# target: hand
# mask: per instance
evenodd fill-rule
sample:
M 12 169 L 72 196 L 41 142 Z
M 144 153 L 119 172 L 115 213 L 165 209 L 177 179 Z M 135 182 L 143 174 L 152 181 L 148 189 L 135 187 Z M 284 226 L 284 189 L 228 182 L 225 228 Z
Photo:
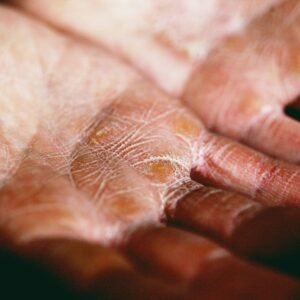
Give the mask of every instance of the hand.
M 299 33 L 300 23 L 300 6 L 298 1 L 287 1 L 250 25 L 242 34 L 228 38 L 217 48 L 194 74 L 187 87 L 184 98 L 199 114 L 206 125 L 213 130 L 239 140 L 270 155 L 296 164 L 300 162 L 300 126 L 298 122 L 284 114 L 285 107 L 289 106 L 299 107 L 299 98 L 300 66 L 299 53 L 300 37 Z
M 149 297 L 170 295 L 181 299 L 203 297 L 215 299 L 224 290 L 230 299 L 242 299 L 244 292 L 262 300 L 268 297 L 283 299 L 300 288 L 295 281 L 240 261 L 221 247 L 198 236 L 169 227 L 157 227 L 162 218 L 189 226 L 243 252 L 243 236 L 255 236 L 247 249 L 263 255 L 265 237 L 258 235 L 266 224 L 260 220 L 275 220 L 280 228 L 275 239 L 271 238 L 266 241 L 276 246 L 277 255 L 286 249 L 286 241 L 295 241 L 295 237 L 281 225 L 286 223 L 299 233 L 299 210 L 269 208 L 245 196 L 205 187 L 190 179 L 190 170 L 214 151 L 217 145 L 236 148 L 238 153 L 264 161 L 265 167 L 274 166 L 275 162 L 256 152 L 208 133 L 197 118 L 179 102 L 166 96 L 110 56 L 81 41 L 63 36 L 18 13 L 1 8 L 1 61 L 5 68 L 1 89 L 3 93 L 2 106 L 6 108 L 1 115 L 1 139 L 7 156 L 3 158 L 2 188 L 0 192 L 0 225 L 8 245 L 23 254 L 44 262 L 68 279 L 79 289 L 91 291 L 95 294 L 113 294 L 116 288 L 123 292 L 121 283 L 126 279 L 125 293 L 132 293 L 134 297 L 144 297 L 144 287 Z M 282 200 L 280 195 L 273 197 L 274 192 L 280 193 L 281 186 L 261 190 L 256 196 L 263 201 L 285 201 L 293 204 L 300 179 L 294 175 L 293 190 Z M 154 267 L 159 276 L 154 280 L 147 280 L 140 275 L 146 264 Z M 297 167 L 282 163 L 277 166 L 283 174 L 298 171 Z M 120 252 L 128 252 L 138 261 L 139 273 L 135 271 L 126 255 Z M 235 162 L 229 157 L 217 171 L 226 170 L 227 163 L 230 168 Z M 261 286 L 262 283 L 278 283 L 270 293 Z M 179 283 L 175 288 L 164 282 L 166 278 L 176 278 Z M 217 289 L 205 289 L 198 286 L 199 282 L 206 286 L 213 283 Z M 219 177 L 215 184 L 227 183 L 227 177 Z M 240 184 L 232 181 L 232 189 L 240 190 Z M 234 290 L 231 286 L 232 281 L 236 280 Z M 242 275 L 240 279 L 235 279 L 235 274 Z M 255 228 L 256 235 L 248 226 Z M 226 270 L 226 279 L 221 278 Z M 199 208 L 193 210 L 192 203 Z M 121 249 L 117 253 L 112 247 Z
M 194 1 L 142 1 L 138 6 L 128 1 L 120 1 L 95 1 L 87 2 L 69 1 L 63 5 L 58 1 L 40 1 L 24 0 L 15 2 L 45 19 L 67 30 L 79 33 L 105 47 L 129 61 L 171 95 L 181 96 L 200 117 L 206 126 L 212 130 L 240 141 L 272 156 L 296 163 L 300 161 L 299 147 L 300 143 L 300 126 L 296 121 L 284 115 L 284 108 L 295 101 L 300 94 L 299 85 L 300 72 L 298 51 L 300 38 L 299 33 L 300 5 L 296 0 L 243 1 L 237 5 L 235 1 L 224 1 L 220 0 L 212 2 Z

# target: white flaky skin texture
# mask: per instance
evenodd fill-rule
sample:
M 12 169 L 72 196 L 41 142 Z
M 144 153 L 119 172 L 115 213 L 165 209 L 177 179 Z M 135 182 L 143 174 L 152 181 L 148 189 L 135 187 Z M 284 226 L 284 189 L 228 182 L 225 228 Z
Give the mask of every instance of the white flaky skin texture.
M 2 188 L 0 192 L 0 227 L 16 241 L 27 241 L 40 237 L 75 236 L 108 244 L 124 237 L 124 232 L 141 223 L 156 222 L 163 216 L 166 202 L 176 199 L 200 185 L 191 181 L 189 174 L 193 161 L 196 156 L 197 138 L 203 128 L 201 122 L 178 101 L 171 100 L 142 79 L 132 70 L 123 65 L 111 56 L 85 43 L 62 36 L 12 10 L 1 8 L 1 29 L 2 48 L 0 60 L 9 71 L 2 73 L 5 96 L 1 98 L 2 114 L 1 148 L 5 151 L 7 146 L 12 154 L 8 157 L 1 157 L 1 165 L 10 164 L 2 173 Z M 14 34 L 7 30 L 8 19 Z M 24 48 L 21 53 L 19 44 Z M 13 36 L 19 38 L 15 42 Z
M 297 0 L 244 1 L 226 0 L 203 1 L 191 0 L 136 1 L 128 0 L 106 1 L 35 1 L 31 0 L 17 1 L 15 3 L 42 19 L 63 30 L 89 39 L 95 44 L 108 50 L 132 65 L 171 96 L 179 97 L 197 113 L 209 129 L 231 138 L 242 141 L 248 145 L 269 155 L 295 163 L 300 161 L 299 147 L 300 143 L 300 124 L 284 115 L 284 107 L 291 104 L 300 94 L 299 84 L 300 80 L 299 53 L 300 38 L 299 33 L 300 4 Z
M 68 32 L 72 28 L 102 44 L 141 69 L 172 93 L 179 92 L 186 76 L 201 57 L 206 57 L 207 67 L 203 65 L 195 74 L 187 88 L 185 100 L 200 114 L 188 93 L 194 89 L 196 100 L 202 89 L 195 88 L 203 70 L 209 69 L 212 58 L 207 52 L 226 35 L 241 30 L 251 18 L 260 14 L 276 2 L 243 1 L 241 5 L 234 5 L 234 1 L 95 1 L 22 1 L 22 5 L 32 8 L 39 17 L 54 22 L 54 14 L 65 33 L 59 32 L 15 8 L 0 6 L 0 130 L 0 242 L 23 254 L 42 262 L 73 283 L 74 288 L 96 289 L 97 296 L 108 288 L 114 299 L 122 299 L 128 291 L 143 294 L 132 299 L 174 299 L 220 299 L 220 293 L 231 299 L 243 299 L 246 294 L 252 299 L 289 299 L 299 287 L 299 283 L 243 262 L 217 244 L 186 231 L 173 228 L 168 221 L 187 227 L 225 243 L 226 247 L 246 256 L 250 253 L 274 257 L 287 256 L 285 244 L 292 248 L 294 237 L 299 242 L 300 170 L 297 165 L 273 159 L 257 151 L 207 131 L 198 116 L 182 102 L 169 96 L 121 62 L 120 58 L 104 51 L 98 46 Z M 167 278 L 180 297 L 167 296 L 157 297 L 162 285 L 151 286 L 152 280 L 161 283 L 159 274 Z M 129 251 L 131 259 L 139 261 L 136 265 L 155 268 L 155 277 L 145 281 L 129 261 Z M 290 25 L 277 32 L 281 39 L 283 32 L 293 33 L 292 37 L 299 36 L 292 18 Z M 249 30 L 258 30 L 263 37 L 266 33 L 254 21 Z M 239 49 L 242 35 L 238 34 L 232 45 Z M 227 42 L 225 37 L 221 53 L 225 53 Z M 174 279 L 183 281 L 183 285 L 172 284 Z M 264 287 L 271 284 L 275 286 L 270 292 Z M 215 27 L 211 34 L 207 31 L 213 23 Z M 231 100 L 227 94 L 221 103 Z M 282 15 L 291 12 L 282 10 Z
M 212 135 L 205 130 L 199 118 L 180 102 L 167 96 L 110 55 L 82 41 L 64 36 L 10 9 L 2 8 L 0 25 L 2 36 L 1 62 L 7 64 L 8 72 L 1 73 L 6 82 L 17 82 L 4 87 L 10 101 L 2 117 L 2 127 L 5 134 L 1 135 L 1 143 L 6 149 L 7 139 L 13 156 L 3 158 L 1 165 L 12 165 L 17 160 L 18 165 L 3 172 L 3 187 L 0 192 L 0 227 L 16 240 L 27 241 L 43 236 L 75 236 L 108 244 L 120 242 L 131 229 L 147 223 L 156 223 L 166 217 L 165 208 L 175 209 L 178 201 L 195 190 L 201 189 L 200 198 L 210 198 L 211 190 L 202 186 L 206 184 L 246 194 L 268 205 L 299 205 L 299 188 L 300 176 L 299 167 L 272 160 L 261 154 L 231 141 Z M 233 228 L 241 212 L 258 212 L 262 208 L 249 199 L 239 195 L 238 205 L 229 205 L 232 211 L 221 223 L 223 228 Z M 216 192 L 221 207 L 224 200 L 232 198 L 232 194 Z M 8 19 L 13 32 L 6 30 Z M 4 97 L 1 103 L 8 104 L 8 98 Z M 12 36 L 18 36 L 18 41 L 14 43 Z M 8 111 L 14 105 L 15 112 Z M 19 52 L 22 43 L 24 50 Z M 248 166 L 244 170 L 245 160 Z M 35 89 L 30 82 L 35 82 Z M 223 229 L 227 232 L 233 229 Z

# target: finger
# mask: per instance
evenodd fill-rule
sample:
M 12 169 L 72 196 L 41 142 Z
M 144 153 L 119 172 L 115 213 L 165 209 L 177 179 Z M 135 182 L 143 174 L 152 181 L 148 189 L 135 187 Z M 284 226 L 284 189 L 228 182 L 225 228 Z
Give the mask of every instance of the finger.
M 214 239 L 232 250 L 236 253 L 245 257 L 259 261 L 295 275 L 299 275 L 300 225 L 300 210 L 293 208 L 272 208 L 266 207 L 247 197 L 237 194 L 211 188 L 204 187 L 192 192 L 175 203 L 171 203 L 166 207 L 168 219 L 171 223 L 187 228 Z
M 271 206 L 278 205 L 299 206 L 300 200 L 299 192 L 300 182 L 300 170 L 298 166 L 291 165 L 280 161 L 273 160 L 264 155 L 244 146 L 226 139 L 208 133 L 203 135 L 200 145 L 199 159 L 195 163 L 191 173 L 191 177 L 198 182 L 216 187 L 238 191 Z
M 61 280 L 44 267 L 30 259 L 26 259 L 22 256 L 10 250 L 1 248 L 0 251 L 0 260 L 1 268 L 0 272 L 1 290 L 2 295 L 8 295 L 12 299 L 19 299 L 22 297 L 28 299 L 41 299 L 47 297 L 48 299 L 52 298 L 59 299 L 83 299 L 71 289 Z
M 247 141 L 250 145 L 260 145 L 258 148 L 266 153 L 270 153 L 277 157 L 283 158 L 287 161 L 293 162 L 299 164 L 300 162 L 300 123 L 286 116 L 282 113 L 277 114 L 275 113 L 267 116 L 252 124 L 247 133 L 244 137 L 243 140 Z
M 159 271 L 161 276 L 180 282 L 188 282 L 190 297 L 185 297 L 189 299 L 197 296 L 206 299 L 243 299 L 243 294 L 255 299 L 264 299 L 270 297 L 276 299 L 284 299 L 293 294 L 299 293 L 299 284 L 294 281 L 266 270 L 256 267 L 250 265 L 240 261 L 225 250 L 213 243 L 192 234 L 170 228 L 146 228 L 140 230 L 133 234 L 129 242 L 128 250 L 136 259 L 138 264 Z M 272 284 L 273 289 L 267 289 L 268 284 Z
M 89 197 L 89 196 L 75 187 L 66 177 L 58 175 L 48 166 L 39 164 L 33 159 L 28 158 L 20 167 L 17 173 L 0 191 L 0 228 L 13 240 L 17 243 L 27 242 L 38 238 L 57 237 L 81 238 L 87 240 L 100 242 L 107 244 L 122 239 L 124 232 L 130 227 L 144 221 L 158 221 L 159 211 L 159 203 L 154 196 L 152 190 L 146 187 L 142 179 L 127 168 L 119 170 L 120 181 L 114 181 L 116 187 L 110 189 L 104 206 L 99 199 Z M 139 186 L 132 190 L 130 186 L 132 181 Z M 96 191 L 98 190 L 99 182 L 97 182 Z
M 197 147 L 197 138 L 204 129 L 196 117 L 178 102 L 171 100 L 148 84 L 141 80 L 136 82 L 134 87 L 130 87 L 104 111 L 87 132 L 72 154 L 71 165 L 71 174 L 74 184 L 92 198 L 100 215 L 105 214 L 107 222 L 115 227 L 119 228 L 138 226 L 143 223 L 156 222 L 165 215 L 163 209 L 167 200 L 172 201 L 199 185 L 190 179 L 190 170 Z M 107 230 L 111 235 L 113 230 Z
M 166 299 L 162 297 L 170 297 L 174 293 L 175 300 L 175 290 L 166 284 L 160 283 L 155 280 L 148 280 L 135 272 L 130 264 L 125 257 L 111 249 L 105 248 L 99 245 L 78 240 L 62 239 L 43 239 L 36 240 L 17 249 L 30 261 L 32 260 L 41 264 L 50 270 L 65 282 L 65 285 L 70 287 L 77 297 L 81 296 L 90 299 L 98 298 L 105 299 L 123 299 L 124 295 L 129 299 L 140 299 L 145 292 L 145 299 Z
M 215 131 L 244 142 L 273 156 L 293 162 L 298 162 L 300 158 L 298 149 L 300 137 L 299 133 L 300 124 L 283 116 L 283 108 L 299 96 L 300 69 L 299 64 L 299 44 L 300 40 L 299 33 L 300 7 L 298 1 L 289 0 L 285 2 L 249 26 L 246 31 L 239 35 L 228 37 L 221 46 L 211 52 L 207 59 L 195 72 L 188 84 L 183 97 L 188 104 L 199 114 L 206 126 Z
M 294 102 L 290 103 L 290 105 L 291 107 L 300 108 L 300 97 L 298 97 Z
M 18 171 L 4 187 L 0 191 L 0 229 L 12 240 L 16 243 L 27 242 L 36 238 L 55 237 L 79 237 L 85 239 L 94 239 L 94 232 L 89 230 L 94 227 L 98 221 L 91 214 L 92 207 L 86 196 L 79 191 L 74 189 L 67 179 L 62 176 L 56 175 L 49 167 L 40 165 L 28 158 L 20 167 Z
M 179 95 L 194 66 L 200 59 L 204 58 L 210 49 L 217 44 L 226 35 L 241 30 L 255 17 L 262 14 L 276 4 L 283 0 L 266 0 L 262 2 L 246 0 L 237 4 L 233 1 L 218 0 L 210 3 L 191 0 L 187 1 L 177 0 L 171 2 L 167 0 L 161 1 L 144 1 L 135 6 L 131 0 L 123 1 L 93 1 L 93 3 L 74 1 L 66 3 L 62 6 L 60 1 L 37 1 L 33 0 L 21 1 L 15 0 L 11 2 L 19 5 L 61 28 L 81 34 L 106 47 L 138 68 L 167 91 L 174 95 Z M 81 18 L 76 17 L 80 10 Z

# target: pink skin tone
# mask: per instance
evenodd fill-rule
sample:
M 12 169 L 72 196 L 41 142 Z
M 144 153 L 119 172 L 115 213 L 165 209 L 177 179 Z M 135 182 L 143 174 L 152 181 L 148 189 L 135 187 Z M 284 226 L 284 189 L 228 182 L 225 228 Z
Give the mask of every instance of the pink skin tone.
M 14 0 L 8 2 L 16 4 L 45 20 L 60 28 L 80 34 L 103 46 L 132 64 L 169 93 L 179 96 L 183 91 L 185 83 L 188 79 L 192 71 L 207 55 L 212 48 L 218 44 L 226 35 L 241 31 L 254 18 L 261 15 L 273 6 L 284 1 L 282 0 L 246 0 L 238 3 L 234 0 L 217 0 L 209 1 L 187 0 L 145 0 L 137 2 L 133 0 L 98 0 L 84 1 L 76 0 L 70 1 L 52 0 Z
M 161 219 L 171 220 L 215 238 L 234 248 L 239 248 L 239 232 L 244 233 L 250 223 L 259 234 L 261 216 L 274 215 L 272 205 L 298 206 L 300 179 L 298 166 L 274 160 L 249 148 L 209 133 L 196 115 L 179 101 L 164 94 L 115 58 L 81 40 L 62 35 L 21 14 L 7 8 L 0 8 L 1 51 L 0 60 L 6 71 L 1 82 L 5 97 L 0 98 L 6 110 L 1 114 L 1 143 L 7 154 L 1 157 L 1 165 L 5 165 L 1 175 L 0 206 L 0 230 L 8 245 L 24 255 L 42 261 L 80 289 L 91 290 L 95 293 L 113 293 L 113 290 L 105 290 L 105 279 L 117 286 L 126 279 L 125 293 L 132 292 L 132 299 L 139 299 L 138 290 L 148 290 L 152 298 L 194 299 L 200 296 L 216 300 L 216 291 L 198 288 L 197 284 L 213 282 L 223 291 L 234 292 L 231 283 L 234 278 L 236 291 L 229 299 L 241 299 L 243 293 L 251 294 L 256 299 L 286 299 L 300 289 L 296 281 L 241 261 L 218 245 L 191 233 L 160 225 Z M 297 230 L 299 210 L 295 209 L 289 220 Z M 282 220 L 289 212 L 282 207 L 276 219 Z M 278 283 L 268 295 L 264 287 L 274 282 Z M 206 184 L 233 190 L 229 192 L 206 187 Z M 279 240 L 269 240 L 270 245 L 282 246 L 280 233 Z M 180 284 L 175 287 L 167 282 L 170 278 L 178 280 Z M 241 161 L 248 161 L 249 171 L 245 173 Z M 149 281 L 141 275 L 148 271 L 154 279 Z M 220 273 L 227 271 L 228 280 L 222 282 Z M 191 201 L 202 208 L 191 211 Z M 251 247 L 260 251 L 261 244 L 254 242 Z M 282 235 L 286 237 L 282 222 L 278 226 Z M 194 256 L 196 260 L 181 260 L 177 258 Z M 155 271 L 145 270 L 145 264 L 155 267 Z M 208 200 L 213 198 L 214 206 L 208 204 Z M 237 280 L 233 274 L 241 274 Z M 132 259 L 138 267 L 134 268 Z
M 184 93 L 184 99 L 199 115 L 207 126 L 213 130 L 236 139 L 241 140 L 251 146 L 271 155 L 296 164 L 300 162 L 300 123 L 284 115 L 284 107 L 294 102 L 300 94 L 300 58 L 299 54 L 300 38 L 299 30 L 300 26 L 300 1 L 287 1 L 250 25 L 243 34 L 228 38 L 217 48 L 193 75 Z
M 172 1 L 166 0 L 149 1 L 145 0 L 136 5 L 132 0 L 108 1 L 99 0 L 87 1 L 61 1 L 15 0 L 14 2 L 60 28 L 81 35 L 106 48 L 129 62 L 171 95 L 180 97 L 199 115 L 206 126 L 214 131 L 243 142 L 270 155 L 295 163 L 300 161 L 299 147 L 300 143 L 300 125 L 283 114 L 284 107 L 294 101 L 300 93 L 299 84 L 300 78 L 299 35 L 300 3 L 296 0 L 243 1 L 238 4 L 234 1 L 217 0 L 213 1 L 181 0 Z

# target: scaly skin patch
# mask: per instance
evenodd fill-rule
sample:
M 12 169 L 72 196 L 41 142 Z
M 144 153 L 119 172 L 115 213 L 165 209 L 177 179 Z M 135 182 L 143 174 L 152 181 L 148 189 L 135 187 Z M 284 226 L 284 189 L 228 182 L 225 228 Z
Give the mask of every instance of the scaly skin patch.
M 221 148 L 208 153 L 209 144 L 198 145 L 198 136 L 206 131 L 190 112 L 175 101 L 166 97 L 151 85 L 139 80 L 131 81 L 132 72 L 112 60 L 109 56 L 85 46 L 75 40 L 67 46 L 54 34 L 41 34 L 42 43 L 35 48 L 44 71 L 46 91 L 39 104 L 45 105 L 45 112 L 41 115 L 37 133 L 32 143 L 28 145 L 21 166 L 0 191 L 0 230 L 17 244 L 26 247 L 30 242 L 32 254 L 39 260 L 44 259 L 49 265 L 72 281 L 75 287 L 105 286 L 120 287 L 127 286 L 127 281 L 135 283 L 129 287 L 134 291 L 140 288 L 142 295 L 139 299 L 148 294 L 132 274 L 129 265 L 110 249 L 102 252 L 98 244 L 119 245 L 127 241 L 128 234 L 147 223 L 159 223 L 167 203 L 176 206 L 176 201 L 189 196 L 191 191 L 201 186 L 190 179 L 190 169 L 196 158 L 203 159 L 216 152 L 217 159 L 211 158 L 209 167 L 215 172 L 227 167 L 240 179 L 239 186 L 249 179 L 258 177 L 244 177 L 244 168 L 234 172 L 231 164 L 235 156 Z M 207 265 L 201 267 L 203 259 L 210 261 L 213 270 L 220 269 L 218 263 L 232 256 L 215 244 L 211 246 L 187 233 L 172 232 L 163 230 L 143 238 L 141 254 L 147 252 L 153 255 L 145 261 L 157 260 L 158 267 L 163 265 L 177 272 L 183 280 L 197 278 L 201 274 L 207 274 Z M 246 209 L 243 203 L 237 212 L 229 209 L 234 203 L 225 191 L 224 199 L 213 199 L 222 203 L 224 208 L 221 212 L 215 207 L 218 219 L 214 218 L 212 226 L 221 232 L 229 233 L 231 224 L 246 217 L 242 214 Z M 290 201 L 297 191 L 299 181 L 297 172 L 284 176 L 286 197 Z M 266 194 L 265 187 L 272 186 L 271 182 L 274 177 L 274 169 L 261 167 L 260 193 Z M 221 176 L 216 184 L 236 180 L 229 172 L 220 172 Z M 58 59 L 48 65 L 51 56 L 46 49 Z M 252 155 L 241 156 L 242 163 L 250 159 Z M 238 268 L 232 273 L 235 279 L 240 272 Z M 24 45 L 29 41 L 20 39 L 17 44 Z M 252 291 L 252 281 L 245 277 Z M 16 26 L 8 26 L 8 30 L 16 30 Z M 39 31 L 36 23 L 30 25 Z M 108 134 L 103 134 L 105 129 L 110 129 Z M 210 208 L 202 205 L 203 211 Z M 184 282 L 184 293 L 188 285 Z M 265 280 L 258 279 L 264 286 Z M 160 297 L 167 300 L 174 297 Z M 97 245 L 89 245 L 92 240 Z M 16 87 L 7 85 L 7 89 Z M 207 175 L 211 170 L 205 169 Z M 241 285 L 244 292 L 244 281 Z M 68 244 L 67 239 L 73 239 Z
M 148 177 L 155 182 L 161 183 L 165 183 L 168 182 L 173 174 L 174 170 L 174 166 L 172 162 L 165 160 L 160 160 L 152 162 L 151 162 L 146 165 L 145 175 Z
M 113 215 L 122 219 L 132 219 L 137 215 L 143 213 L 144 211 L 147 207 L 147 205 L 143 205 L 143 202 L 139 199 L 134 199 L 133 197 L 127 196 L 127 198 L 124 194 L 124 196 L 115 197 L 109 201 L 110 211 L 111 211 Z
M 102 142 L 106 140 L 107 140 L 107 138 L 113 134 L 111 129 L 106 126 L 103 126 L 103 128 L 101 128 L 97 131 L 96 136 L 95 142 L 97 143 L 98 142 Z
M 161 94 L 154 91 L 145 95 L 142 91 L 147 90 L 148 85 L 141 82 L 136 82 L 141 87 L 139 92 L 129 89 L 117 99 L 101 114 L 99 122 L 92 126 L 85 139 L 78 145 L 73 154 L 71 166 L 72 177 L 76 186 L 86 192 L 94 201 L 98 207 L 99 211 L 104 209 L 108 218 L 112 220 L 118 215 L 120 219 L 127 220 L 139 219 L 147 209 L 149 215 L 156 205 L 160 205 L 160 211 L 158 215 L 162 214 L 166 201 L 174 201 L 182 195 L 195 188 L 196 183 L 192 183 L 189 174 L 191 166 L 197 150 L 197 139 L 202 129 L 202 125 L 193 115 L 176 103 L 172 103 Z M 150 193 L 141 192 L 146 186 Z
M 201 127 L 198 120 L 194 120 L 196 119 L 191 116 L 188 116 L 184 114 L 182 114 L 175 117 L 174 124 L 175 132 L 178 134 L 180 134 L 191 137 L 192 138 L 197 138 L 199 135 L 201 131 Z

